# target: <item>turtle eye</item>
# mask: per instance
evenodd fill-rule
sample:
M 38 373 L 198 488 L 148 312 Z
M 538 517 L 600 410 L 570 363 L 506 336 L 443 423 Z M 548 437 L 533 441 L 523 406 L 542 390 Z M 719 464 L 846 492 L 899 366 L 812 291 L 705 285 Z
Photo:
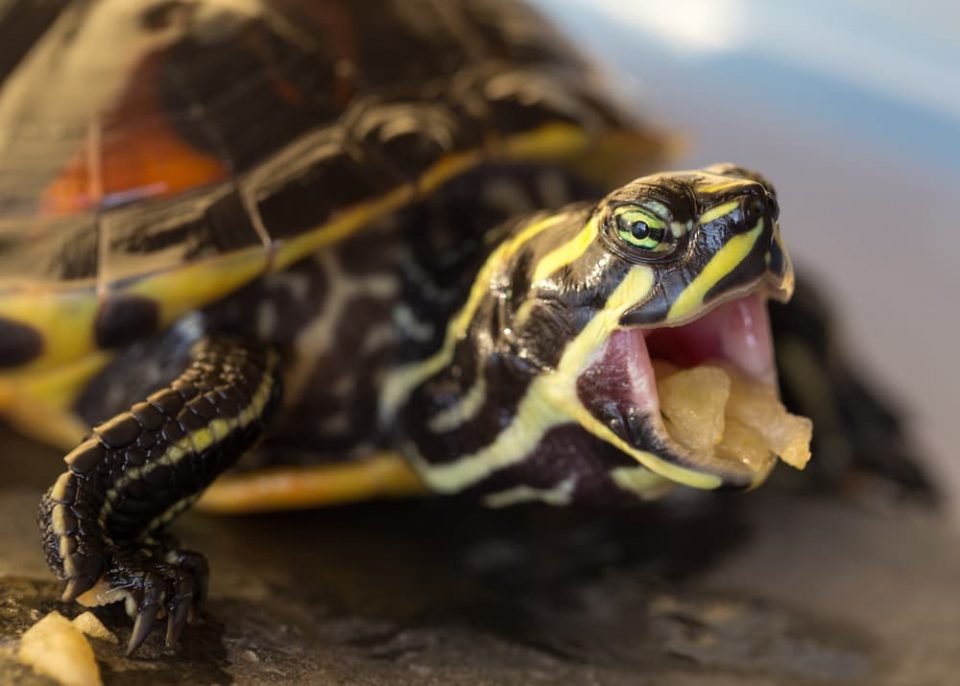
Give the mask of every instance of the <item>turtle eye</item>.
M 651 257 L 662 257 L 672 252 L 676 244 L 674 237 L 665 221 L 644 208 L 636 206 L 622 206 L 614 208 L 613 212 L 614 226 L 617 236 L 621 241 L 631 248 L 647 254 Z

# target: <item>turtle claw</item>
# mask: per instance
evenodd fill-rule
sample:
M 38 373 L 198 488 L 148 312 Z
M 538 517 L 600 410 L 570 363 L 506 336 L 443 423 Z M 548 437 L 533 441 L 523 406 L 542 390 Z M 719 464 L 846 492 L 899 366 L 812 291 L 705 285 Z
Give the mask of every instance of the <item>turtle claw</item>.
M 128 657 L 134 654 L 161 622 L 166 616 L 164 643 L 169 648 L 175 647 L 184 628 L 190 619 L 199 615 L 207 583 L 207 563 L 198 553 L 177 550 L 167 551 L 155 550 L 152 555 L 144 549 L 133 554 L 116 556 L 110 565 L 105 578 L 111 589 L 122 592 L 126 596 L 130 613 L 135 619 L 126 652 Z
M 168 614 L 165 641 L 166 648 L 174 648 L 178 642 L 181 634 L 192 612 L 192 603 L 182 602 L 176 606 L 174 611 Z
M 175 647 L 184 628 L 191 616 L 195 616 L 197 604 L 201 599 L 201 595 L 196 592 L 198 586 L 193 575 L 184 575 L 181 579 L 177 592 L 168 607 L 165 641 L 166 647 L 171 648 Z
M 129 639 L 125 655 L 129 657 L 141 646 L 156 624 L 158 607 L 152 604 L 139 610 L 136 616 L 133 629 Z

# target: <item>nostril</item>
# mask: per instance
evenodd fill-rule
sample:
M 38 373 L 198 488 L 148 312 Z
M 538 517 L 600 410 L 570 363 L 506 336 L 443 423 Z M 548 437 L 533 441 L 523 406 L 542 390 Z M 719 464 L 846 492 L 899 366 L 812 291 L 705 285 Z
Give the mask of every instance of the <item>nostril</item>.
M 746 199 L 743 204 L 743 212 L 745 223 L 751 227 L 765 215 L 767 208 L 764 199 L 754 196 Z

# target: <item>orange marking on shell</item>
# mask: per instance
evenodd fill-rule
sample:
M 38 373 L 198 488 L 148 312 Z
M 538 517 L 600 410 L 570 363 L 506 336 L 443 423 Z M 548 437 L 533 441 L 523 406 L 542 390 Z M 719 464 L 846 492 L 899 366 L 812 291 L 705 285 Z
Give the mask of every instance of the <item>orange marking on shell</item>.
M 99 128 L 91 126 L 84 146 L 45 191 L 40 200 L 41 213 L 57 215 L 74 213 L 99 206 L 105 199 L 115 195 L 127 195 L 131 198 L 168 196 L 226 178 L 227 171 L 221 162 L 205 152 L 194 148 L 180 137 L 167 119 L 155 88 L 143 85 L 157 83 L 159 57 L 144 62 L 131 77 L 128 87 L 110 112 L 102 116 Z

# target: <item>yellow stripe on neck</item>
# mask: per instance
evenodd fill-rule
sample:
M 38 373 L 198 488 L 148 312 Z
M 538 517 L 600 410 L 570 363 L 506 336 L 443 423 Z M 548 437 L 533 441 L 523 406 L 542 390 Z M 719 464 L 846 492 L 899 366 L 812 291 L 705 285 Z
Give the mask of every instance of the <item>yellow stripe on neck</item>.
M 563 219 L 563 215 L 555 215 L 532 223 L 514 236 L 504 241 L 491 255 L 480 270 L 473 283 L 466 303 L 448 325 L 443 345 L 435 354 L 425 360 L 401 367 L 389 374 L 385 381 L 381 395 L 380 414 L 383 420 L 390 420 L 416 387 L 451 363 L 457 342 L 464 337 L 485 295 L 489 292 L 492 279 L 519 250 L 536 235 L 556 224 Z
M 653 269 L 644 266 L 633 268 L 609 298 L 605 306 L 566 347 L 556 370 L 545 372 L 534 379 L 520 403 L 512 420 L 491 443 L 476 452 L 449 463 L 432 464 L 417 456 L 414 446 L 408 446 L 418 470 L 429 485 L 437 491 L 448 493 L 460 491 L 482 480 L 496 471 L 522 462 L 533 452 L 549 430 L 563 424 L 576 423 L 595 436 L 635 459 L 661 479 L 651 478 L 651 485 L 659 484 L 662 478 L 700 488 L 711 489 L 721 485 L 721 479 L 715 475 L 699 473 L 664 461 L 651 453 L 634 448 L 600 421 L 582 404 L 577 393 L 577 379 L 598 354 L 626 311 L 648 295 L 656 283 Z

